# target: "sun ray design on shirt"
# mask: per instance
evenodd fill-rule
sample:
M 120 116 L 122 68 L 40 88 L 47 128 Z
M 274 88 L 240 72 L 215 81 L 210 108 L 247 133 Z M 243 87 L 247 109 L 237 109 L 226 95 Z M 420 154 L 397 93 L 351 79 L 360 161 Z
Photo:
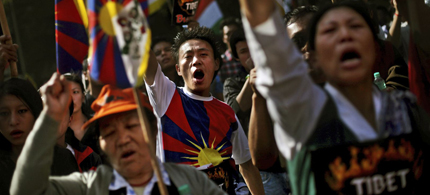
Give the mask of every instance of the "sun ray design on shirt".
M 219 153 L 222 148 L 226 143 L 226 142 L 222 144 L 218 147 L 216 148 L 214 147 L 214 143 L 216 139 L 216 137 L 213 139 L 210 149 L 207 145 L 205 140 L 204 139 L 202 133 L 201 136 L 204 145 L 204 149 L 195 143 L 187 139 L 188 143 L 189 142 L 196 147 L 199 151 L 195 151 L 186 149 L 187 151 L 198 155 L 194 157 L 182 157 L 182 158 L 199 161 L 196 163 L 192 165 L 195 166 L 201 166 L 211 164 L 214 166 L 216 166 L 223 162 L 223 160 L 226 160 L 231 158 L 229 157 L 221 157 L 228 152 L 226 151 Z

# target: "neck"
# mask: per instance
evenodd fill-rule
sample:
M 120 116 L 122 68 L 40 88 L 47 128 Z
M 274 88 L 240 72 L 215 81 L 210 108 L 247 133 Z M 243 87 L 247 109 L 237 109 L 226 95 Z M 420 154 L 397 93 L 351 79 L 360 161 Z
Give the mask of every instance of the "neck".
M 82 111 L 79 110 L 78 112 L 74 113 L 73 112 L 73 117 L 71 123 L 69 127 L 73 130 L 74 133 L 76 138 L 79 140 L 81 140 L 85 133 L 85 130 L 82 130 L 81 128 L 84 123 L 87 119 L 83 114 Z
M 373 89 L 371 80 L 368 80 L 371 82 L 365 82 L 365 83 L 353 86 L 347 86 L 347 87 L 336 85 L 332 85 L 336 88 L 347 98 L 360 113 L 369 123 L 374 129 L 377 129 L 375 112 L 372 93 Z
M 77 110 L 79 111 L 73 113 L 73 118 L 71 122 L 72 124 L 75 123 L 86 121 L 87 119 L 84 114 L 83 114 L 81 110 Z
M 126 180 L 131 186 L 136 187 L 142 186 L 146 186 L 152 178 L 153 174 L 153 170 L 152 168 L 149 170 L 145 170 L 141 173 L 131 177 L 125 178 Z
M 22 150 L 23 146 L 23 145 L 21 146 L 12 146 L 11 157 L 11 159 L 14 160 L 12 161 L 16 163 L 19 156 Z
M 185 87 L 187 91 L 191 93 L 196 95 L 205 97 L 209 97 L 211 96 L 210 92 L 210 88 L 203 91 L 192 91 L 185 83 Z

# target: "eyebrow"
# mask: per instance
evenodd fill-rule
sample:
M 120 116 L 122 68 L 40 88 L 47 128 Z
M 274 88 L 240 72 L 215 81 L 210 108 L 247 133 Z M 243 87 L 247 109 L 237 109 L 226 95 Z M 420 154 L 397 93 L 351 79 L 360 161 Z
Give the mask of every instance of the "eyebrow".
M 200 51 L 211 51 L 209 49 L 205 48 L 199 48 L 197 49 L 198 53 Z M 184 54 L 191 53 L 194 51 L 191 49 L 189 49 L 185 51 Z
M 353 17 L 348 19 L 346 22 L 346 23 L 350 23 L 354 21 L 360 19 L 355 16 L 353 16 Z M 332 20 L 327 23 L 326 24 L 326 25 L 330 25 L 338 23 L 337 22 Z

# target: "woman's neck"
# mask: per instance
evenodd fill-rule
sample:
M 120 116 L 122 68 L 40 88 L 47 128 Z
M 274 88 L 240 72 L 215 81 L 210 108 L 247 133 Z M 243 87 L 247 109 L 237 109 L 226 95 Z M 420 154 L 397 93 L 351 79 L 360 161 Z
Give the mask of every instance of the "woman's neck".
M 23 148 L 23 144 L 22 146 L 12 146 L 11 157 L 12 161 L 16 163 L 19 156 Z
M 368 122 L 373 128 L 375 130 L 377 130 L 377 126 L 376 119 L 375 110 L 372 93 L 373 89 L 372 84 L 372 82 L 365 82 L 365 83 L 353 86 L 347 86 L 347 87 L 336 85 L 332 85 L 336 88 L 346 97 L 359 112 Z
M 85 133 L 85 132 L 86 131 L 81 129 L 83 124 L 87 121 L 87 119 L 83 113 L 81 112 L 83 111 L 80 111 L 73 113 L 73 117 L 71 122 L 70 127 L 74 132 L 75 136 L 78 140 L 81 140 Z

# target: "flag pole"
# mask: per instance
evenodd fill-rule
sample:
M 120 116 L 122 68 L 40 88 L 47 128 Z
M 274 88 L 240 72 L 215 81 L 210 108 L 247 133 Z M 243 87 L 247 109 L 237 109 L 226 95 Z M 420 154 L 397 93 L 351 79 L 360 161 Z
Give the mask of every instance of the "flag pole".
M 168 192 L 163 180 L 158 161 L 154 151 L 155 151 L 155 143 L 153 139 L 153 135 L 152 135 L 147 117 L 145 112 L 141 104 L 139 97 L 139 93 L 140 93 L 137 87 L 133 87 L 133 91 L 134 97 L 138 106 L 137 107 L 138 114 L 140 123 L 144 138 L 149 149 L 151 160 L 151 164 L 158 180 L 158 187 L 161 195 L 168 195 Z
M 11 36 L 7 20 L 2 0 L 0 0 L 0 21 L 4 35 L 11 37 Z M 11 75 L 11 77 L 16 77 L 18 76 L 18 72 L 16 62 L 14 61 L 10 61 Z M 11 45 L 12 43 L 12 38 L 5 43 Z

